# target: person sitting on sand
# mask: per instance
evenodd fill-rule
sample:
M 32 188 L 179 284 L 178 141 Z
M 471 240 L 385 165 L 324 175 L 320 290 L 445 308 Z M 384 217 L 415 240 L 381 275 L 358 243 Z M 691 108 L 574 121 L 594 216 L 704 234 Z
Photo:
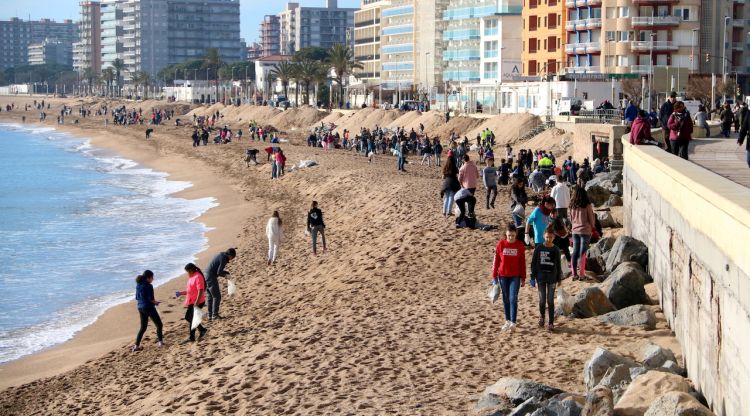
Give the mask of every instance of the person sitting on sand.
M 506 227 L 505 234 L 506 238 L 500 240 L 496 246 L 491 273 L 492 283 L 501 285 L 505 320 L 505 323 L 500 330 L 513 332 L 516 329 L 518 301 L 518 295 L 520 288 L 525 285 L 526 273 L 525 248 L 522 242 L 516 239 L 516 225 L 510 222 Z
M 205 279 L 201 270 L 191 262 L 185 266 L 184 270 L 188 273 L 189 276 L 186 290 L 181 292 L 177 292 L 177 296 L 186 295 L 185 301 L 186 311 L 184 318 L 188 323 L 189 333 L 189 338 L 182 343 L 192 342 L 196 341 L 195 332 L 197 329 L 199 332 L 198 340 L 202 339 L 208 330 L 199 324 L 196 329 L 192 329 L 192 323 L 195 308 L 204 308 L 206 300 L 206 286 Z
M 282 221 L 278 211 L 274 211 L 267 224 L 266 233 L 269 247 L 267 260 L 269 265 L 275 263 L 277 256 L 280 243 L 283 236 L 282 225 Z
M 152 270 L 147 270 L 136 277 L 136 295 L 137 307 L 140 317 L 140 328 L 137 335 L 135 344 L 132 349 L 133 352 L 141 351 L 143 349 L 140 345 L 148 325 L 149 318 L 152 320 L 156 328 L 158 344 L 159 348 L 163 347 L 162 321 L 156 308 L 159 302 L 155 300 L 154 291 L 152 284 L 154 277 Z
M 559 248 L 554 245 L 555 233 L 553 226 L 549 226 L 544 232 L 544 243 L 537 246 L 534 251 L 531 263 L 531 283 L 532 287 L 536 284 L 538 289 L 540 317 L 538 323 L 540 328 L 544 327 L 545 321 L 545 305 L 547 308 L 549 319 L 547 329 L 551 332 L 554 328 L 554 320 L 555 310 L 554 301 L 555 287 L 562 279 L 561 254 Z
M 311 235 L 313 255 L 317 257 L 317 236 L 319 232 L 322 238 L 323 251 L 326 252 L 325 225 L 322 212 L 318 207 L 318 201 L 313 201 L 307 217 L 307 223 L 306 227 L 310 234 Z

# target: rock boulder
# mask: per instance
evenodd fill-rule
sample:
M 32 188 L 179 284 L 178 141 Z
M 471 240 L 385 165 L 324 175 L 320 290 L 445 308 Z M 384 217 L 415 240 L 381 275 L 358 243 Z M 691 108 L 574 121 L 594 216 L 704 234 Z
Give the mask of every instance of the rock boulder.
M 702 404 L 691 395 L 683 392 L 670 392 L 660 397 L 653 402 L 646 412 L 644 416 L 714 416 L 714 413 Z
M 639 264 L 631 261 L 620 263 L 611 273 L 603 283 L 599 285 L 600 288 L 611 302 L 619 309 L 639 304 L 650 304 L 650 300 L 646 293 L 645 289 L 646 279 L 647 275 Z
M 516 406 L 521 404 L 531 398 L 536 398 L 539 400 L 545 400 L 563 391 L 531 380 L 508 377 L 500 379 L 494 384 L 486 388 L 484 394 L 493 394 L 502 399 L 507 400 Z
M 575 296 L 573 304 L 573 315 L 579 318 L 588 318 L 608 313 L 617 309 L 615 307 L 600 288 L 594 286 L 585 288 Z
M 623 206 L 623 202 L 622 198 L 618 195 L 616 194 L 612 194 L 605 204 L 605 206 L 610 207 L 612 207 Z
M 677 362 L 674 353 L 670 350 L 652 343 L 643 346 L 640 352 L 639 359 L 647 369 L 654 369 L 662 366 L 668 361 Z
M 615 410 L 618 416 L 640 416 L 644 414 L 659 397 L 671 392 L 679 392 L 688 393 L 690 388 L 688 381 L 684 378 L 677 375 L 666 372 L 658 371 L 650 371 L 633 380 L 621 398 L 615 406 Z
M 639 366 L 639 364 L 632 360 L 607 350 L 599 346 L 593 354 L 590 360 L 585 363 L 584 370 L 584 380 L 587 390 L 590 390 L 597 386 L 611 368 L 621 365 L 628 369 Z
M 613 416 L 614 412 L 614 405 L 612 392 L 607 386 L 598 386 L 587 393 L 585 405 L 580 416 Z
M 595 214 L 600 223 L 603 228 L 616 228 L 621 226 L 614 218 L 609 210 L 603 210 L 601 211 L 596 211 Z
M 599 316 L 598 319 L 602 322 L 620 326 L 635 326 L 647 330 L 651 330 L 655 329 L 656 321 L 656 316 L 653 310 L 647 306 L 643 305 L 633 305 L 628 307 Z
M 609 272 L 615 270 L 622 262 L 633 261 L 639 264 L 645 272 L 648 268 L 648 249 L 645 244 L 629 236 L 621 235 L 616 240 L 608 254 L 606 260 L 606 268 Z

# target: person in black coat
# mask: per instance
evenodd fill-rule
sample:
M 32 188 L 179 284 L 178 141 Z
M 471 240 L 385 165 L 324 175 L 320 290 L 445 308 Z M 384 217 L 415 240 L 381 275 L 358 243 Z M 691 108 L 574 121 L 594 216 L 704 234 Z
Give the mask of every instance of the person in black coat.
M 673 90 L 670 95 L 669 99 L 665 101 L 662 105 L 659 112 L 659 120 L 664 134 L 663 139 L 664 137 L 665 149 L 669 152 L 671 152 L 671 147 L 670 147 L 668 122 L 669 118 L 672 114 L 674 109 L 674 104 L 677 100 L 676 99 L 676 94 Z
M 738 145 L 742 145 L 744 141 L 746 148 L 746 160 L 749 168 L 750 166 L 750 109 L 748 109 L 747 103 L 742 103 L 739 112 L 739 117 L 740 123 L 739 130 Z

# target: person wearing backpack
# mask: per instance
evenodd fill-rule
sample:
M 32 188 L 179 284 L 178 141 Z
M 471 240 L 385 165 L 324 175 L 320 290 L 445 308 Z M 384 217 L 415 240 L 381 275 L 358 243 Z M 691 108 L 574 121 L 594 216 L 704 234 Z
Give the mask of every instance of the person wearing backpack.
M 688 161 L 688 149 L 689 143 L 692 138 L 693 128 L 692 120 L 687 112 L 683 101 L 677 101 L 674 106 L 674 113 L 669 117 L 668 126 L 670 131 L 669 138 L 671 149 L 673 154 L 682 158 Z

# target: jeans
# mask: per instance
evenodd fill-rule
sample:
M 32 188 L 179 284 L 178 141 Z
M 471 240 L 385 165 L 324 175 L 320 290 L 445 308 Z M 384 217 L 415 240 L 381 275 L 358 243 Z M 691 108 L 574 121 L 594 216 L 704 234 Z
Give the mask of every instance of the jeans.
M 591 236 L 589 235 L 577 234 L 573 234 L 573 251 L 572 255 L 573 269 L 574 275 L 578 276 L 581 275 L 585 275 L 585 271 L 583 265 L 585 265 L 584 259 L 586 254 Z M 581 268 L 580 273 L 577 272 L 579 260 L 581 260 Z
M 678 156 L 688 161 L 688 150 L 689 142 L 684 140 L 676 140 L 671 142 L 671 147 L 672 153 L 676 156 Z
M 435 153 L 436 166 L 440 167 L 441 165 L 441 154 L 439 153 Z
M 547 307 L 548 311 L 549 324 L 553 324 L 554 320 L 554 310 L 555 308 L 554 303 L 555 289 L 556 283 L 543 283 L 537 282 L 538 291 L 539 297 L 539 303 L 540 319 L 543 320 L 545 316 L 545 306 Z
M 750 150 L 747 150 L 746 155 L 748 167 L 750 168 Z M 750 140 L 749 138 L 748 140 Z
M 137 336 L 135 345 L 140 345 L 143 336 L 147 328 L 149 318 L 153 321 L 156 328 L 158 341 L 160 342 L 163 340 L 162 327 L 162 322 L 158 313 L 155 307 L 148 307 L 144 308 L 138 308 L 139 313 L 140 317 L 140 328 Z
M 670 130 L 667 128 L 663 128 L 663 139 L 665 146 L 665 150 L 669 152 L 671 152 L 671 141 L 669 138 Z
M 405 158 L 400 156 L 397 160 L 397 167 L 399 171 L 403 171 L 404 170 L 405 162 Z
M 194 305 L 189 305 L 186 311 L 184 319 L 188 322 L 189 334 L 189 338 L 191 341 L 195 341 L 195 331 L 198 330 L 202 333 L 206 331 L 204 327 L 200 323 L 196 329 L 191 329 L 192 325 Z M 198 307 L 203 307 L 205 304 L 199 304 Z
M 443 213 L 444 215 L 448 215 L 451 213 L 451 209 L 453 205 L 455 192 L 451 191 L 452 190 L 448 190 L 444 192 L 443 205 Z
M 313 253 L 317 255 L 317 236 L 319 232 L 322 239 L 323 250 L 326 250 L 325 228 L 322 226 L 311 226 L 310 230 L 311 234 L 312 242 Z
M 497 196 L 497 186 L 492 186 L 487 188 L 486 201 L 486 208 L 489 209 L 492 207 L 494 208 L 494 204 Z
M 207 287 L 206 294 L 206 298 L 208 305 L 208 317 L 214 317 L 219 316 L 219 308 L 221 300 L 221 293 L 219 284 L 218 279 L 207 279 L 206 282 Z
M 561 237 L 556 234 L 553 243 L 556 247 L 557 246 L 564 255 L 567 261 L 570 262 L 571 260 L 570 244 L 569 243 L 570 241 L 568 237 Z
M 456 201 L 458 207 L 460 212 L 459 216 L 456 220 L 456 224 L 460 224 L 466 217 L 467 214 L 472 217 L 474 216 L 475 205 L 476 203 L 476 198 L 471 195 Z
M 278 169 L 277 164 L 274 160 L 272 163 L 272 179 L 277 178 L 278 176 Z
M 431 166 L 432 156 L 432 154 L 430 153 L 426 153 L 425 155 L 424 153 L 421 163 L 422 165 L 427 161 L 428 166 Z
M 498 278 L 502 291 L 504 311 L 506 321 L 509 321 L 515 323 L 516 321 L 518 301 L 518 294 L 520 287 L 520 277 L 500 277 Z

